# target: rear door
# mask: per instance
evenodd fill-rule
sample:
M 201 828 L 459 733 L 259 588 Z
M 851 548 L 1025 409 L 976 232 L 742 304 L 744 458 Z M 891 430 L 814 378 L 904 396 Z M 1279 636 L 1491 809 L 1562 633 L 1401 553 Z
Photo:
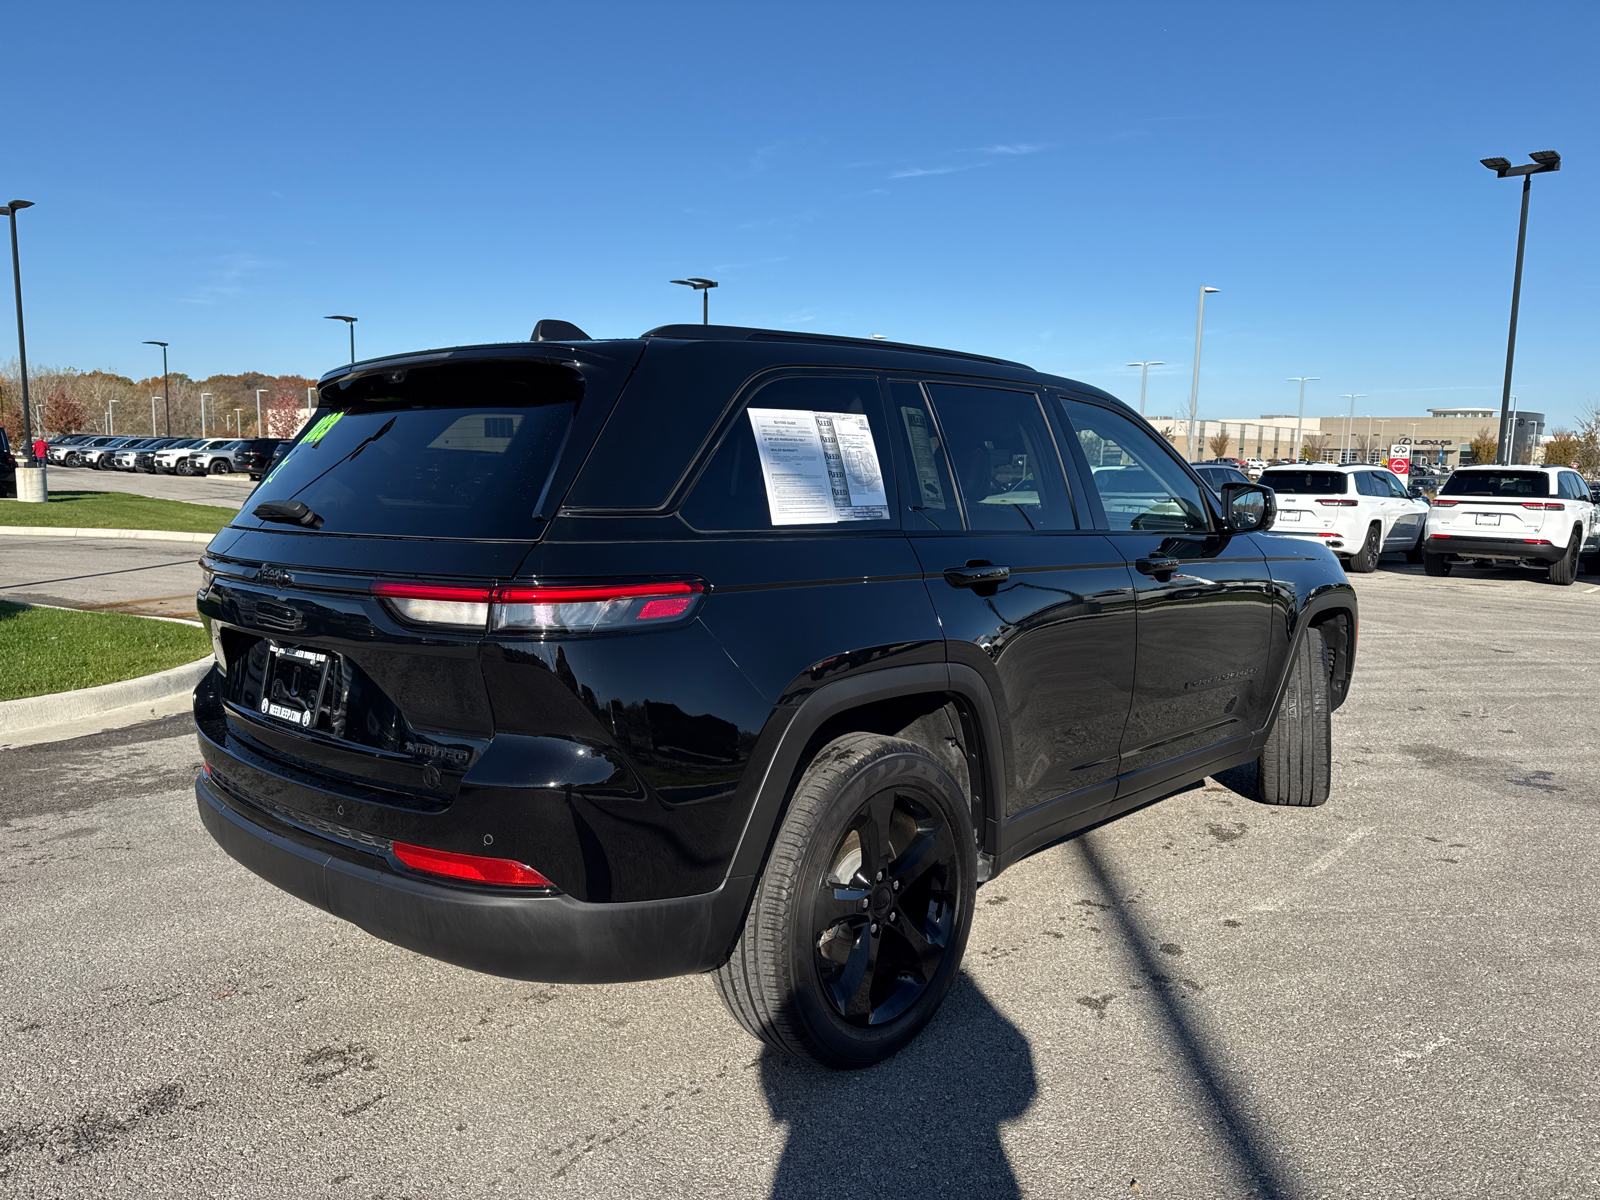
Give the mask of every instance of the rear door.
M 1068 439 L 1081 473 L 1091 480 L 1097 519 L 1132 571 L 1137 597 L 1137 661 L 1132 708 L 1121 748 L 1122 795 L 1182 774 L 1220 742 L 1250 733 L 1266 722 L 1274 693 L 1269 668 L 1272 585 L 1261 546 L 1251 535 L 1233 536 L 1222 530 L 1201 489 L 1163 439 L 1112 402 L 1065 396 L 1062 405 L 1073 435 Z
M 1063 797 L 1071 797 L 1051 820 L 1110 801 L 1133 687 L 1135 632 L 1132 579 L 1122 557 L 1093 524 L 1082 501 L 1070 491 L 1056 439 L 1039 393 L 1022 387 L 893 379 L 889 383 L 891 422 L 902 450 L 905 526 L 942 625 L 949 661 L 971 667 L 985 678 L 998 706 L 1008 747 L 1006 816 L 1012 819 Z

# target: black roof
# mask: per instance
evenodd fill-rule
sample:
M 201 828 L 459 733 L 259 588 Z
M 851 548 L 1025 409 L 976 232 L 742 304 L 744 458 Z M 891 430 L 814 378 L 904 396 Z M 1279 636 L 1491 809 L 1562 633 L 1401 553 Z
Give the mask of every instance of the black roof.
M 659 337 L 688 340 L 799 342 L 889 349 L 961 358 L 1032 370 L 1027 364 L 986 355 L 871 338 L 861 338 L 805 332 L 719 325 L 673 324 L 656 327 L 644 333 L 643 338 Z

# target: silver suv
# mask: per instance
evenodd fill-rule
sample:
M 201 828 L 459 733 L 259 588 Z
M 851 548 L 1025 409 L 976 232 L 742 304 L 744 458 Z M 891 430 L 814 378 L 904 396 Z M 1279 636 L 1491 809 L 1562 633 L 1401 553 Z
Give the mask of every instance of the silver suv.
M 212 443 L 206 448 L 198 449 L 190 453 L 188 460 L 190 465 L 189 473 L 198 475 L 211 474 L 228 474 L 240 468 L 239 464 L 234 457 L 235 453 L 245 448 L 247 442 L 238 439 Z

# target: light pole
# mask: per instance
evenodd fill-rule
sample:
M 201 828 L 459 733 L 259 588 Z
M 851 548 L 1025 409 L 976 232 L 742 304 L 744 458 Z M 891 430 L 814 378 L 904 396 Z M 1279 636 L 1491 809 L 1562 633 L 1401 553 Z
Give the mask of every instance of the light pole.
M 703 305 L 703 324 L 709 324 L 709 312 L 708 305 L 709 289 L 717 287 L 718 282 L 699 277 L 691 277 L 689 278 L 669 281 L 672 283 L 690 287 L 701 294 Z
M 1142 417 L 1145 413 L 1146 388 L 1148 368 L 1153 365 L 1166 365 L 1161 361 L 1151 361 L 1147 362 L 1134 362 L 1126 364 L 1129 366 L 1142 368 L 1141 374 L 1140 413 Z
M 158 397 L 154 395 L 151 396 L 152 412 L 152 437 L 158 436 L 157 429 L 157 414 L 156 410 Z
M 1310 381 L 1317 381 L 1321 377 L 1289 377 L 1288 381 L 1298 382 L 1300 386 L 1299 407 L 1295 437 L 1294 458 L 1298 463 L 1301 453 L 1305 384 Z
M 1205 298 L 1207 294 L 1218 293 L 1220 289 L 1202 285 L 1199 291 L 1196 340 L 1188 426 L 1188 456 L 1191 462 L 1196 460 L 1196 445 L 1199 379 L 1203 333 L 1203 325 Z
M 1347 420 L 1345 442 L 1341 457 L 1341 462 L 1348 461 L 1351 440 L 1355 406 L 1355 399 L 1366 398 L 1366 394 L 1342 394 L 1341 398 L 1350 399 L 1350 414 Z
M 359 318 L 353 316 L 341 315 L 330 315 L 323 319 L 339 320 L 347 323 L 349 334 L 350 362 L 353 366 L 355 358 L 353 326 Z
M 0 206 L 0 214 L 9 217 L 13 262 L 15 301 L 17 319 L 19 358 L 23 414 L 25 460 L 29 467 L 35 466 L 29 395 L 29 383 L 26 357 L 22 294 L 20 280 L 20 264 L 16 218 L 17 211 L 33 206 L 34 202 L 14 199 L 4 206 Z M 17 492 L 21 498 L 21 487 Z
M 201 437 L 203 440 L 206 436 L 206 418 L 205 401 L 213 394 L 207 393 L 200 393 L 201 420 Z
M 163 379 L 166 408 L 166 432 L 169 437 L 171 433 L 170 412 L 170 392 L 168 380 L 167 355 L 167 349 L 168 343 L 160 341 L 153 341 L 147 340 L 142 344 L 149 344 L 161 347 L 163 359 Z
M 108 418 L 107 425 L 107 436 L 114 436 L 114 409 L 112 406 L 118 401 L 118 397 L 109 397 L 107 414 Z
M 262 429 L 262 420 L 261 397 L 266 389 L 256 389 L 256 410 L 257 420 L 255 428 L 255 435 L 258 439 L 263 436 Z
M 241 406 L 234 409 L 234 418 L 235 438 L 242 436 L 242 425 L 240 416 L 244 410 Z
M 1531 191 L 1531 175 L 1556 171 L 1561 168 L 1561 155 L 1554 151 L 1530 152 L 1531 163 L 1513 168 L 1507 159 L 1498 157 L 1481 159 L 1482 165 L 1494 171 L 1498 178 L 1522 176 L 1521 210 L 1508 338 L 1508 346 L 1503 388 L 1497 461 L 1503 465 L 1509 463 L 1507 429 L 1509 418 L 1512 377 L 1529 202 Z

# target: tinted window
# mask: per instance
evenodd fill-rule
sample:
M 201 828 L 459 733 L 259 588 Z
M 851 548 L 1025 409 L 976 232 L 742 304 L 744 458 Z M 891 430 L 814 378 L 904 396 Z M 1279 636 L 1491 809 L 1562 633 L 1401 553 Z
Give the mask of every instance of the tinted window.
M 942 436 L 921 385 L 911 380 L 890 380 L 890 417 L 901 452 L 899 456 L 904 484 L 902 496 L 908 511 L 907 530 L 961 530 L 964 526 Z
M 941 383 L 924 385 L 933 402 L 935 419 L 954 474 L 969 530 L 1057 530 L 1077 527 L 1055 443 L 1036 393 Z
M 1438 493 L 1446 496 L 1539 497 L 1551 495 L 1546 474 L 1542 472 L 1485 470 L 1457 470 Z
M 328 388 L 314 423 L 251 497 L 253 502 L 233 520 L 236 525 L 263 525 L 251 513 L 258 502 L 300 500 L 323 518 L 322 532 L 450 538 L 528 538 L 536 533 L 535 513 L 583 390 L 580 378 L 566 367 L 489 363 L 412 369 L 397 383 L 375 375 L 356 380 L 348 389 Z
M 1210 529 L 1208 510 L 1198 486 L 1163 442 L 1120 412 L 1068 398 L 1063 403 L 1112 530 L 1144 532 L 1204 532 Z
M 1354 474 L 1354 480 L 1358 494 L 1369 497 L 1386 498 L 1388 493 L 1381 480 L 1372 472 L 1362 471 Z
M 1275 469 L 1263 473 L 1260 482 L 1269 486 L 1277 493 L 1295 495 L 1344 495 L 1347 490 L 1347 476 L 1342 472 Z
M 711 531 L 764 531 L 787 527 L 835 527 L 854 531 L 896 528 L 888 484 L 890 460 L 878 382 L 874 376 L 789 376 L 767 383 L 746 400 L 680 512 L 693 528 Z
M 1390 496 L 1401 498 L 1409 498 L 1409 492 L 1392 473 L 1381 473 L 1376 476 L 1383 484 Z

